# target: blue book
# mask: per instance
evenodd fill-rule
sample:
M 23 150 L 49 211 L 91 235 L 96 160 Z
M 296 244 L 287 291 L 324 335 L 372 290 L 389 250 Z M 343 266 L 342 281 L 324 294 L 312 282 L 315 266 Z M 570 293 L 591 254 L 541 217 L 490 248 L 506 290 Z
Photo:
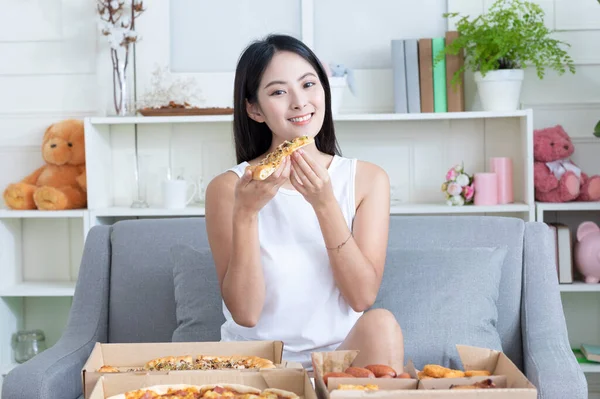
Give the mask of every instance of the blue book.
M 596 362 L 600 362 L 600 346 L 596 345 L 584 344 L 581 345 L 581 350 L 584 356 L 590 361 Z
M 405 56 L 406 88 L 408 108 L 408 113 L 421 113 L 420 85 L 419 62 L 418 39 L 406 39 L 404 44 Z
M 394 113 L 408 113 L 406 76 L 404 40 L 399 39 L 391 41 L 391 56 L 393 75 Z

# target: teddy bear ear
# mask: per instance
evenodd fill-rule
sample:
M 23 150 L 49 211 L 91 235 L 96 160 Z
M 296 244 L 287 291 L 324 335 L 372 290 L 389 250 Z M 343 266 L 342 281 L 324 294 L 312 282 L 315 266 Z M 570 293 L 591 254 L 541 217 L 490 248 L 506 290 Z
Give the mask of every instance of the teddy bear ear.
M 561 135 L 566 138 L 570 138 L 570 137 L 566 132 L 562 126 L 563 125 L 556 125 L 555 127 L 555 131 Z
M 577 229 L 577 241 L 582 241 L 584 237 L 588 235 L 589 234 L 600 231 L 600 227 L 595 223 L 590 221 L 587 221 L 580 224 Z
M 51 124 L 46 130 L 43 137 L 43 141 L 46 141 L 49 137 L 52 129 L 54 125 L 55 124 Z

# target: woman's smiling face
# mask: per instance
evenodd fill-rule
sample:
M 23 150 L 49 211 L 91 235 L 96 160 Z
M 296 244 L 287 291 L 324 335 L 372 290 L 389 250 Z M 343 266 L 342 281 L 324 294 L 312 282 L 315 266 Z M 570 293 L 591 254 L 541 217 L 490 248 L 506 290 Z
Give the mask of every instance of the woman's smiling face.
M 301 135 L 316 136 L 321 129 L 325 112 L 325 92 L 316 72 L 309 62 L 293 52 L 281 51 L 274 55 L 263 75 L 257 93 L 258 104 L 247 104 L 247 111 L 250 117 L 259 122 L 267 124 L 275 136 L 274 141 L 290 140 Z

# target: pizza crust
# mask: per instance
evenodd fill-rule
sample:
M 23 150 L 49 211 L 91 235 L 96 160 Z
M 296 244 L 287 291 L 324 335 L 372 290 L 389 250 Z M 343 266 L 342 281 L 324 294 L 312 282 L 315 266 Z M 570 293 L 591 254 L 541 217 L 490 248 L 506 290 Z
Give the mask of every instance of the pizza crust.
M 268 388 L 262 391 L 263 394 L 267 394 L 271 393 L 276 395 L 280 397 L 291 399 L 299 399 L 299 396 L 293 392 L 280 389 L 276 388 Z
M 141 392 L 152 391 L 160 395 L 167 393 L 169 389 L 177 389 L 175 390 L 190 388 L 194 388 L 200 390 L 202 386 L 185 384 L 165 384 L 161 385 L 157 385 L 141 388 L 137 390 L 128 391 L 126 392 L 111 396 L 105 399 L 126 399 L 128 395 L 131 395 L 137 392 Z

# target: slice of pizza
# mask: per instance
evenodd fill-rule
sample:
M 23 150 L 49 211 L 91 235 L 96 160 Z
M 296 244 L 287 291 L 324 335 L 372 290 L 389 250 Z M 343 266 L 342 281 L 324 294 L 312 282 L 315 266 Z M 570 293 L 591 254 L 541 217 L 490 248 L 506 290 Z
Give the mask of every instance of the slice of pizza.
M 269 369 L 276 368 L 275 364 L 270 360 L 256 356 L 242 356 L 238 355 L 236 356 L 232 356 L 231 361 L 233 368 L 240 369 Z
M 225 369 L 257 369 L 276 368 L 273 362 L 267 359 L 255 356 L 243 356 L 239 355 L 233 356 L 220 356 L 198 355 L 194 363 L 194 369 L 204 370 Z
M 227 369 L 234 369 L 231 356 L 224 356 L 202 355 L 198 355 L 194 362 L 194 369 L 199 370 L 210 370 Z
M 246 170 L 251 170 L 252 172 L 253 179 L 258 180 L 264 180 L 270 176 L 279 166 L 285 156 L 289 156 L 295 151 L 302 147 L 314 142 L 314 138 L 307 136 L 300 136 L 291 140 L 287 140 L 282 143 L 273 151 L 269 153 L 256 165 L 251 165 L 246 168 Z
M 200 387 L 199 392 L 200 398 L 209 399 L 256 399 L 260 398 L 261 390 L 253 387 L 240 384 L 208 384 Z
M 150 361 L 145 364 L 144 369 L 151 371 L 176 370 L 192 370 L 194 367 L 194 362 L 192 356 L 187 355 L 185 356 L 170 356 L 157 358 Z

